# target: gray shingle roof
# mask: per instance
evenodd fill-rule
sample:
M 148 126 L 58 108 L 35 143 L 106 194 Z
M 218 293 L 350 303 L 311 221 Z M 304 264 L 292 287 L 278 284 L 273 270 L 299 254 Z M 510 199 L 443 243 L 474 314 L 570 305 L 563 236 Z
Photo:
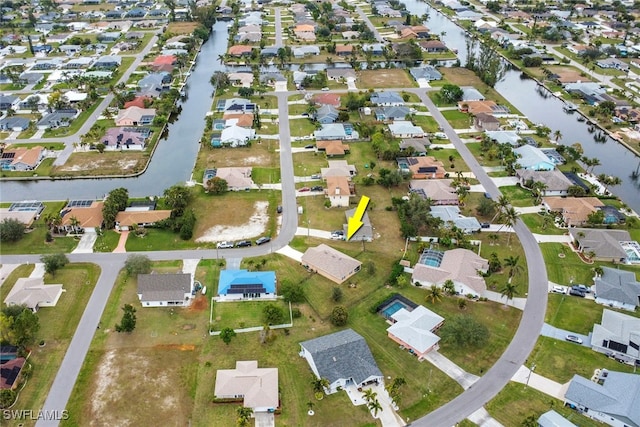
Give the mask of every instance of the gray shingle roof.
M 377 365 L 364 338 L 351 329 L 347 329 L 339 332 L 303 342 L 300 345 L 309 352 L 312 356 L 320 376 L 327 379 L 332 383 L 341 378 L 352 378 L 357 385 L 372 376 L 383 376 Z
M 636 279 L 635 273 L 627 271 L 614 269 L 613 268 L 603 267 L 603 275 L 595 280 L 595 284 L 597 297 L 605 299 L 617 301 L 636 306 L 640 304 L 640 283 Z
M 565 399 L 570 400 L 591 410 L 606 413 L 618 419 L 627 424 L 636 426 L 640 425 L 640 376 L 636 374 L 613 372 L 609 371 L 602 385 L 577 375 L 572 379 L 565 395 Z
M 597 258 L 609 258 L 618 260 L 627 257 L 626 253 L 622 248 L 619 242 L 632 240 L 628 231 L 623 230 L 590 229 L 588 228 L 570 228 L 569 232 L 572 238 L 577 240 L 583 251 L 587 253 L 593 251 Z
M 142 295 L 141 302 L 150 301 L 182 301 L 187 293 L 191 292 L 191 274 L 138 274 L 138 294 Z

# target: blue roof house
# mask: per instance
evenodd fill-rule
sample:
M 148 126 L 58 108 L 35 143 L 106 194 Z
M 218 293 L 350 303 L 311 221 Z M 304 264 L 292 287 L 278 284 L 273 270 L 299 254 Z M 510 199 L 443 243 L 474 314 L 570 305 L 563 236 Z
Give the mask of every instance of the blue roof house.
M 546 155 L 543 151 L 536 147 L 533 147 L 529 145 L 524 145 L 513 150 L 514 153 L 519 156 L 516 163 L 523 169 L 540 171 L 543 170 L 551 170 L 555 169 L 555 165 Z
M 276 299 L 276 277 L 274 271 L 250 271 L 243 269 L 237 270 L 222 270 L 219 277 L 218 292 L 219 299 L 223 301 L 236 300 L 259 299 Z

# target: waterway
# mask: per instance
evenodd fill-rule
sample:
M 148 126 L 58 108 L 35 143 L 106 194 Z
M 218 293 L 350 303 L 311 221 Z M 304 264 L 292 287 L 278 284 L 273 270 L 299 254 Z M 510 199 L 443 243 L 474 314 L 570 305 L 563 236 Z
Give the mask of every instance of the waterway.
M 90 179 L 23 181 L 3 181 L 0 185 L 0 199 L 4 202 L 31 199 L 42 200 L 89 199 L 100 198 L 113 189 L 119 187 L 127 188 L 131 197 L 160 196 L 164 190 L 177 183 L 189 181 L 199 147 L 199 141 L 205 126 L 205 115 L 211 108 L 213 89 L 209 81 L 214 71 L 225 69 L 218 59 L 226 51 L 228 32 L 227 23 L 220 21 L 215 24 L 211 36 L 202 46 L 186 85 L 186 99 L 180 102 L 182 111 L 178 118 L 167 127 L 167 133 L 159 142 L 148 168 L 145 173 L 137 177 L 110 179 Z
M 563 102 L 542 88 L 539 88 L 536 82 L 530 79 L 521 79 L 521 71 L 509 70 L 503 80 L 496 85 L 495 89 L 523 114 L 527 116 L 532 122 L 544 124 L 554 131 L 559 130 L 563 136 L 558 142 L 565 145 L 571 145 L 577 142 L 581 144 L 585 156 L 599 159 L 602 164 L 593 170 L 596 175 L 601 173 L 619 177 L 623 180 L 622 185 L 611 188 L 612 193 L 619 197 L 631 208 L 640 213 L 640 180 L 634 180 L 631 176 L 640 163 L 640 158 L 613 139 L 607 137 L 604 143 L 595 142 L 586 122 L 577 122 L 578 115 L 566 113 L 562 108 Z M 426 3 L 415 0 L 404 0 L 403 2 L 411 13 L 418 16 L 428 13 L 430 18 L 424 23 L 434 34 L 440 34 L 447 47 L 458 50 L 458 57 L 463 65 L 466 59 L 466 44 L 467 34 L 451 21 Z

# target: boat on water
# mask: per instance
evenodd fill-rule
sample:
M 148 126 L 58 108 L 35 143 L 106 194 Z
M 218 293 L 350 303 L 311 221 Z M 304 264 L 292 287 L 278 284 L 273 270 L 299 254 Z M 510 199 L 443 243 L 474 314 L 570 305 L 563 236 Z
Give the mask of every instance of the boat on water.
M 584 122 L 586 120 L 581 114 L 579 117 L 578 115 L 577 121 L 580 122 Z
M 574 104 L 569 102 L 565 102 L 565 103 L 562 108 L 563 108 L 564 111 L 570 113 L 570 112 L 574 112 L 578 110 L 578 107 Z

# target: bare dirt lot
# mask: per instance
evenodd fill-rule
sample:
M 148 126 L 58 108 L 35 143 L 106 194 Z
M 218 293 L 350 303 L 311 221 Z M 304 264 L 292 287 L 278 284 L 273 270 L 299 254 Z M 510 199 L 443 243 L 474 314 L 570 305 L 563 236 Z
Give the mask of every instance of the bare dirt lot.
M 267 210 L 270 203 L 263 201 L 256 201 L 251 209 L 242 210 L 237 208 L 233 210 L 234 216 L 236 219 L 241 212 L 253 212 L 250 216 L 241 223 L 237 223 L 237 221 L 224 221 L 220 218 L 217 222 L 225 225 L 216 225 L 206 230 L 196 238 L 195 242 L 212 242 L 230 240 L 247 239 L 259 236 L 266 230 L 269 219 Z
M 54 167 L 51 174 L 52 176 L 100 175 L 128 175 L 136 173 L 143 169 L 149 156 L 142 152 L 132 152 L 124 153 L 116 152 L 112 153 L 110 152 L 101 154 L 94 152 L 87 153 L 73 153 L 67 162 L 62 166 Z
M 230 167 L 251 166 L 255 167 L 262 166 L 276 166 L 276 157 L 273 151 L 277 146 L 277 142 L 271 141 L 271 144 L 265 141 L 261 143 L 254 143 L 249 147 L 228 148 L 206 149 L 202 150 L 201 155 L 204 159 L 204 163 L 205 167 L 211 167 L 213 164 L 216 167 Z M 271 153 L 269 150 L 269 144 L 271 147 Z
M 415 85 L 413 81 L 405 70 L 399 69 L 380 69 L 376 70 L 366 70 L 358 72 L 357 86 L 364 89 L 373 88 L 388 88 L 411 87 Z
M 186 364 L 196 364 L 195 346 L 191 345 L 183 349 L 174 347 L 160 348 L 128 348 L 108 350 L 103 356 L 95 376 L 94 389 L 90 399 L 91 405 L 90 426 L 136 426 L 153 424 L 155 419 L 163 425 L 187 425 L 191 410 L 191 403 L 185 388 L 177 386 L 183 383 L 182 372 Z M 129 402 L 140 402 L 140 396 L 145 396 L 144 400 L 145 404 L 133 408 L 129 407 Z

